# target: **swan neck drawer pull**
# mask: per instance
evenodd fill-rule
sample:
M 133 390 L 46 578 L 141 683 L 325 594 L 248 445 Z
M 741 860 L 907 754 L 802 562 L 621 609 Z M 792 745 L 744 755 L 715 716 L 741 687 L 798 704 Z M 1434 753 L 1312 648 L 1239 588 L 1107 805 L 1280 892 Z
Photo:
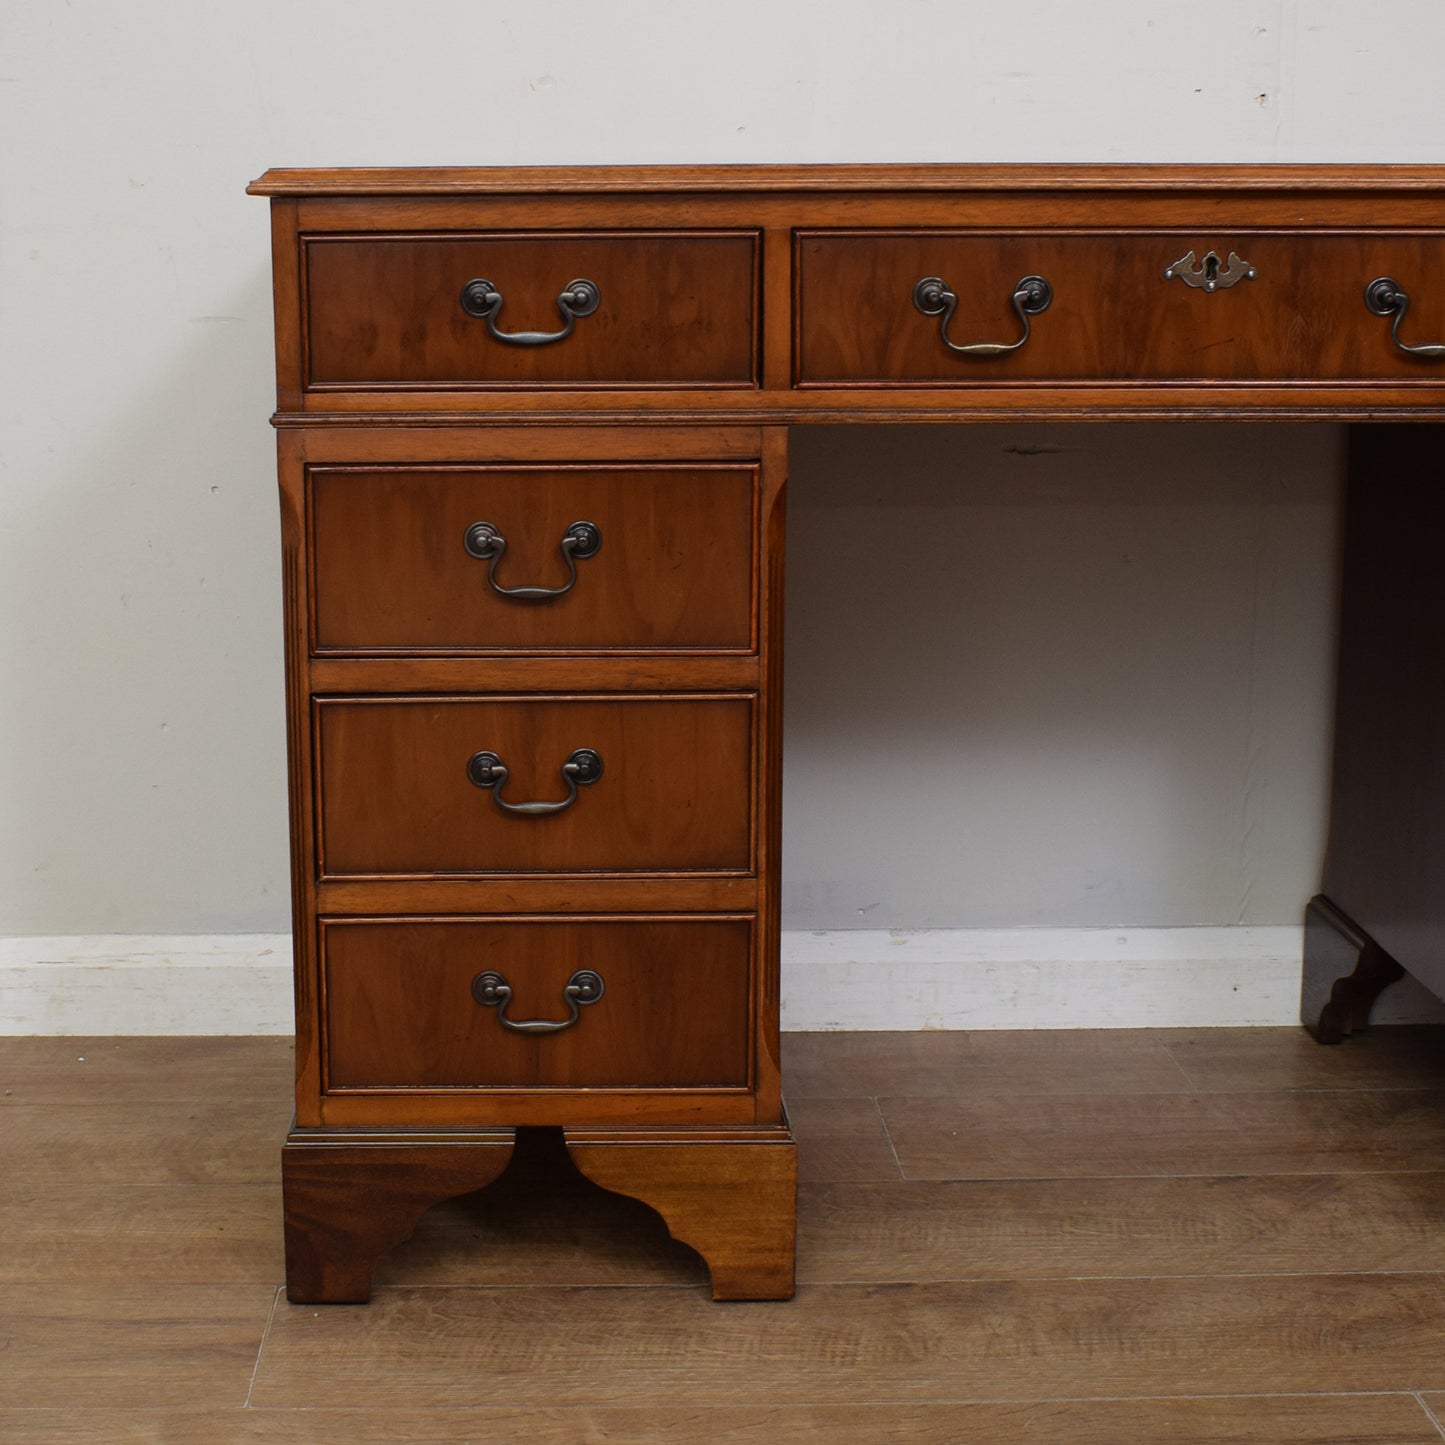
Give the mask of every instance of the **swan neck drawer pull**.
M 554 332 L 501 332 L 495 324 L 504 304 L 504 297 L 489 280 L 478 278 L 467 282 L 460 293 L 460 305 L 467 315 L 484 320 L 492 337 L 502 343 L 520 346 L 539 346 L 561 341 L 572 333 L 577 319 L 588 316 L 596 311 L 600 303 L 600 291 L 595 283 L 584 278 L 573 279 L 557 296 L 556 303 L 565 323 L 561 330 Z
M 491 791 L 496 804 L 506 812 L 531 816 L 542 816 L 563 812 L 577 801 L 579 787 L 590 786 L 603 775 L 603 759 L 594 749 L 580 748 L 573 751 L 562 765 L 561 774 L 569 794 L 561 801 L 515 803 L 509 802 L 502 797 L 502 788 L 509 775 L 509 770 L 496 753 L 486 750 L 475 752 L 467 762 L 467 778 L 478 788 Z
M 466 552 L 474 558 L 488 562 L 487 581 L 500 596 L 527 601 L 545 600 L 561 596 L 570 591 L 577 581 L 575 561 L 590 558 L 598 552 L 602 544 L 600 529 L 593 523 L 586 521 L 573 522 L 565 531 L 559 545 L 569 573 L 568 581 L 560 587 L 551 588 L 535 586 L 503 587 L 496 581 L 495 572 L 506 550 L 507 540 L 493 524 L 481 520 L 470 525 L 464 534 L 463 543 Z
M 1445 357 L 1445 344 L 1408 344 L 1401 340 L 1398 333 L 1410 303 L 1409 296 L 1392 277 L 1380 277 L 1371 282 L 1365 291 L 1365 304 L 1372 314 L 1382 317 L 1394 316 L 1390 334 L 1395 347 L 1408 354 L 1429 359 Z
M 1022 335 L 1013 343 L 990 343 L 984 342 L 962 345 L 950 340 L 948 329 L 958 304 L 958 295 L 940 277 L 925 277 L 916 282 L 911 295 L 916 309 L 925 316 L 941 316 L 940 333 L 944 343 L 953 354 L 972 357 L 995 357 L 1019 350 L 1030 338 L 1030 318 L 1045 311 L 1053 300 L 1053 291 L 1049 282 L 1041 276 L 1024 276 L 1014 288 L 1011 303 L 1022 325 Z
M 1179 279 L 1188 286 L 1211 293 L 1231 288 L 1242 280 L 1255 280 L 1258 271 L 1231 249 L 1226 263 L 1222 263 L 1213 249 L 1207 252 L 1202 262 L 1197 263 L 1195 252 L 1191 249 L 1186 255 L 1164 269 L 1164 279 Z
M 581 1007 L 591 1005 L 601 999 L 605 991 L 604 979 L 593 970 L 578 970 L 572 974 L 563 990 L 563 998 L 570 1011 L 568 1018 L 559 1021 L 541 1020 L 511 1020 L 506 1015 L 506 1007 L 512 997 L 513 991 L 503 974 L 493 971 L 478 973 L 471 985 L 472 996 L 479 1005 L 498 1009 L 498 1022 L 506 1029 L 523 1034 L 542 1034 L 559 1032 L 571 1027 L 578 1022 Z

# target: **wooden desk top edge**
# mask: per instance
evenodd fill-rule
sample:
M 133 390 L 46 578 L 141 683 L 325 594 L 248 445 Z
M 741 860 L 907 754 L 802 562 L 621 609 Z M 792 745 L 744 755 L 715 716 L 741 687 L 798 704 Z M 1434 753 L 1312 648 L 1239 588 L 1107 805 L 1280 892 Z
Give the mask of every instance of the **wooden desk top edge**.
M 248 194 L 274 197 L 725 192 L 820 192 L 1203 191 L 1445 191 L 1445 165 L 1153 165 L 998 165 L 872 164 L 744 165 L 698 165 L 462 167 L 272 168 L 248 186 Z

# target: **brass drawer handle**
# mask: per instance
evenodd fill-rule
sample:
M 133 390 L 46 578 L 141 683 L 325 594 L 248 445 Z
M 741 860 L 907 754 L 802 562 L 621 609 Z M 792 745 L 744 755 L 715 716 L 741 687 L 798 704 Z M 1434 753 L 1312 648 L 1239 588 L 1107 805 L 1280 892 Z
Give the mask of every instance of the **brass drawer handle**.
M 502 788 L 509 775 L 509 770 L 496 753 L 484 750 L 473 754 L 467 764 L 467 778 L 478 788 L 492 791 L 494 800 L 499 807 L 510 813 L 534 816 L 555 814 L 567 809 L 577 800 L 579 787 L 592 785 L 602 776 L 603 759 L 594 749 L 580 748 L 572 752 L 560 768 L 569 796 L 557 802 L 538 802 L 512 803 L 502 798 Z
M 563 998 L 570 1010 L 569 1017 L 561 1021 L 538 1020 L 512 1020 L 507 1017 L 505 1010 L 514 992 L 503 975 L 494 971 L 485 971 L 475 977 L 471 985 L 472 996 L 480 1006 L 498 1008 L 498 1020 L 504 1028 L 518 1033 L 531 1034 L 556 1033 L 571 1027 L 578 1021 L 581 1007 L 593 1004 L 603 996 L 605 987 L 602 977 L 593 970 L 578 970 L 572 974 L 563 990 Z
M 1218 255 L 1212 250 L 1207 252 L 1202 262 L 1196 263 L 1196 253 L 1192 249 L 1187 254 L 1164 269 L 1164 279 L 1179 279 L 1190 287 L 1212 293 L 1231 288 L 1242 280 L 1254 280 L 1257 276 L 1256 269 L 1231 250 L 1222 268 Z
M 1409 306 L 1409 296 L 1392 277 L 1380 277 L 1371 282 L 1365 291 L 1365 304 L 1372 314 L 1382 317 L 1394 316 L 1390 338 L 1401 352 L 1426 358 L 1445 358 L 1445 344 L 1407 344 L 1400 339 L 1398 332 Z
M 1030 339 L 1030 318 L 1047 310 L 1053 299 L 1052 287 L 1046 279 L 1033 275 L 1023 277 L 1017 284 L 1010 300 L 1023 328 L 1021 337 L 1013 343 L 977 343 L 962 345 L 953 342 L 948 335 L 948 328 L 958 304 L 958 297 L 940 277 L 927 277 L 920 279 L 913 288 L 913 305 L 925 316 L 941 315 L 940 333 L 945 344 L 955 354 L 974 357 L 992 357 L 1018 350 Z
M 503 596 L 524 600 L 544 600 L 561 596 L 571 590 L 577 579 L 575 561 L 590 558 L 600 550 L 602 540 L 599 527 L 588 521 L 576 521 L 567 528 L 559 544 L 569 572 L 569 580 L 561 587 L 549 588 L 532 586 L 504 587 L 495 580 L 495 571 L 507 547 L 506 540 L 494 525 L 484 521 L 478 521 L 468 527 L 463 537 L 464 548 L 471 557 L 489 562 L 487 579 L 494 591 Z
M 503 296 L 488 279 L 477 278 L 466 283 L 461 292 L 460 305 L 468 315 L 485 320 L 492 338 L 507 344 L 522 346 L 539 346 L 561 341 L 572 333 L 577 319 L 591 315 L 600 305 L 600 289 L 591 281 L 584 278 L 573 279 L 555 300 L 566 324 L 560 331 L 550 333 L 536 332 L 505 333 L 497 329 L 495 322 L 504 304 Z

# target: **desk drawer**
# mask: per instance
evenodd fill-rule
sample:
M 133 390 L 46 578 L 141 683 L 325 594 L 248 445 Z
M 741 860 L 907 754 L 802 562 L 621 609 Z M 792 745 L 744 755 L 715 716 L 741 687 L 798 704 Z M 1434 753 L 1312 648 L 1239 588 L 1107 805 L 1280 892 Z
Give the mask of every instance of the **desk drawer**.
M 1409 317 L 1400 330 L 1405 343 L 1445 341 L 1445 233 L 1342 233 L 1205 230 L 1197 232 L 1032 233 L 928 232 L 802 233 L 797 240 L 800 283 L 798 374 L 800 385 L 968 385 L 1000 381 L 1242 381 L 1417 380 L 1440 383 L 1445 361 L 1402 352 L 1391 340 L 1391 323 L 1366 308 L 1365 290 L 1377 277 L 1393 277 L 1410 297 Z M 966 356 L 951 351 L 941 331 L 956 345 L 1012 346 L 1024 333 L 1012 296 L 1027 277 L 1042 277 L 1053 291 L 1050 305 L 1028 318 L 1029 338 L 1015 349 Z M 1193 251 L 1199 273 L 1212 250 L 1229 282 L 1228 258 L 1235 253 L 1256 275 L 1210 291 L 1164 272 Z M 926 314 L 915 304 L 915 287 L 926 278 L 939 278 L 958 300 L 952 315 Z
M 746 1088 L 748 1081 L 753 920 L 749 917 L 531 919 L 323 921 L 327 1091 L 499 1087 L 554 1088 Z M 561 1029 L 516 1031 L 516 1023 L 566 1024 Z M 594 975 L 580 981 L 575 1005 L 565 991 L 579 973 Z
M 319 653 L 730 649 L 752 650 L 757 469 L 751 466 L 579 466 L 312 468 L 309 473 L 313 560 L 313 649 Z M 516 589 L 564 589 L 560 596 L 516 596 Z M 580 549 L 569 540 L 579 524 L 592 529 Z M 505 543 L 481 544 L 483 524 Z
M 303 240 L 307 383 L 311 389 L 631 386 L 755 386 L 758 236 L 751 232 L 639 232 L 442 235 L 309 236 Z M 573 286 L 579 281 L 591 283 L 591 294 Z M 502 299 L 484 306 L 485 295 Z
M 324 876 L 459 876 L 496 873 L 748 872 L 753 868 L 754 700 L 752 696 L 639 696 L 319 699 L 315 705 L 320 785 L 318 852 Z

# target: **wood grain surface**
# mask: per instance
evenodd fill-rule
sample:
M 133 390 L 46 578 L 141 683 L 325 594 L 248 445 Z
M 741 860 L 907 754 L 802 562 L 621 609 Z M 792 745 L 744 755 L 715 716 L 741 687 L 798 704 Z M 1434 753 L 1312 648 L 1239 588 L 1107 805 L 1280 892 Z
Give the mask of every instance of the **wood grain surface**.
M 596 1088 L 747 1087 L 750 1081 L 750 983 L 756 932 L 752 918 L 671 917 L 659 919 L 626 915 L 607 918 L 493 918 L 469 920 L 332 920 L 323 927 L 326 1000 L 326 1080 L 330 1091 L 362 1088 L 591 1087 Z M 555 1033 L 517 1033 L 502 1021 L 565 1023 L 570 1015 L 564 992 L 578 970 L 594 971 L 603 981 L 602 997 L 577 1010 L 576 1023 Z M 486 1008 L 473 997 L 472 981 L 484 971 L 500 973 L 513 993 L 502 1005 Z
M 265 1184 L 276 1177 L 276 1149 L 285 1129 L 285 1093 L 266 1103 L 196 1096 L 187 1091 L 166 1102 L 149 1101 L 121 1109 L 111 1101 L 80 1103 L 54 1108 L 41 1104 L 7 1104 L 4 1110 L 7 1187 L 58 1185 L 76 1174 L 78 1160 L 85 1159 L 85 1178 L 125 1184 Z M 187 1131 L 178 1130 L 172 1113 L 178 1097 L 182 1100 Z M 193 1147 L 196 1136 L 207 1140 L 204 1150 Z
M 784 1061 L 791 1095 L 798 1098 L 867 1097 L 904 1094 L 913 1097 L 1033 1093 L 1066 1094 L 1095 1091 L 1108 1081 L 1124 1092 L 1139 1094 L 1178 1092 L 1191 1086 L 1158 1030 L 1081 1030 L 1001 1031 L 889 1031 L 842 1033 L 790 1033 L 783 1035 Z
M 612 1136 L 564 1131 L 568 1154 L 582 1175 L 601 1187 L 639 1199 L 658 1212 L 672 1236 L 694 1248 L 708 1264 L 714 1300 L 788 1300 L 795 1289 L 795 1202 L 797 1183 L 797 1152 L 793 1139 L 780 1128 L 775 1143 L 714 1143 L 701 1140 L 662 1145 L 652 1140 L 638 1142 L 623 1132 Z
M 466 467 L 314 468 L 309 471 L 313 558 L 313 646 L 326 653 L 529 651 L 556 652 L 728 649 L 747 654 L 754 646 L 756 471 L 744 466 L 681 469 L 638 465 L 623 469 L 581 464 L 569 467 L 493 468 Z M 570 580 L 561 541 L 579 520 L 594 524 L 602 540 L 596 554 L 575 561 L 576 579 L 568 592 L 542 600 L 500 595 L 496 588 L 563 588 Z M 495 567 L 467 552 L 463 538 L 477 522 L 487 522 L 506 542 Z
M 1234 1092 L 1313 1089 L 1320 1090 L 1445 1089 L 1445 1041 L 1439 1026 L 1394 1026 L 1367 1030 L 1351 1037 L 1350 1048 L 1323 1049 L 1303 1031 L 1260 1029 L 1199 1030 L 1166 1033 L 1161 1041 L 1196 1090 Z
M 757 235 L 641 232 L 606 234 L 601 228 L 584 233 L 341 237 L 311 236 L 302 241 L 310 386 L 438 385 L 442 386 L 657 385 L 751 386 L 756 382 Z M 600 299 L 594 313 L 576 319 L 570 334 L 543 345 L 515 345 L 491 336 L 486 320 L 463 311 L 459 294 L 474 279 L 487 279 L 504 300 L 492 319 L 499 332 L 558 335 L 565 323 L 557 298 L 578 278 L 594 282 Z
M 551 1404 L 624 1405 L 643 1399 L 702 1405 L 751 1400 L 815 1404 L 1227 1393 L 1291 1393 L 1445 1388 L 1445 1351 L 1440 1350 L 1445 1281 L 1439 1274 L 1363 1275 L 803 1286 L 789 1306 L 738 1304 L 718 1310 L 703 1290 L 588 1289 L 443 1291 L 398 1288 L 378 1294 L 366 1312 L 279 1310 L 271 1328 L 251 1398 L 259 1406 L 489 1407 L 508 1404 L 544 1376 Z
M 0 1393 L 6 1407 L 76 1406 L 145 1409 L 244 1404 L 276 1291 L 274 1285 L 163 1284 L 153 1279 L 105 1287 L 89 1282 L 33 1284 L 7 1291 L 0 1307 Z
M 1430 1169 L 1445 1158 L 1445 1089 L 1136 1096 L 1104 1093 L 1066 1097 L 882 1099 L 878 1102 L 905 1178 L 934 1179 L 1183 1174 L 1308 1174 L 1321 1172 Z
M 929 382 L 974 388 L 1011 380 L 1232 381 L 1380 379 L 1438 381 L 1427 362 L 1399 351 L 1390 341 L 1389 324 L 1364 306 L 1365 287 L 1379 276 L 1394 277 L 1411 297 L 1412 336 L 1445 336 L 1445 289 L 1432 284 L 1445 254 L 1445 236 L 1372 232 L 1354 236 L 1311 236 L 1207 224 L 1180 231 L 1075 235 L 920 231 L 799 235 L 799 384 Z M 913 304 L 914 285 L 923 278 L 938 276 L 959 299 L 948 337 L 956 345 L 1018 342 L 1023 331 L 1010 299 L 1023 277 L 1042 276 L 1053 288 L 1053 304 L 1032 319 L 1028 342 L 1000 356 L 960 356 L 943 343 L 938 316 L 925 316 Z M 1258 274 L 1212 293 L 1165 276 L 1166 269 L 1193 252 L 1196 269 L 1215 250 L 1221 267 L 1235 251 Z
M 285 1040 L 0 1040 L 0 1125 L 10 1151 L 0 1202 L 0 1438 L 22 1445 L 347 1441 L 409 1445 L 472 1440 L 483 1404 L 488 1441 L 575 1442 L 1004 1440 L 1011 1445 L 1440 1445 L 1427 1403 L 1445 1411 L 1445 1171 L 1424 1130 L 1440 1067 L 1441 1031 L 1372 1029 L 1341 1049 L 1321 1049 L 1294 1030 L 1225 1030 L 787 1038 L 787 1056 L 812 1093 L 789 1108 L 800 1146 L 798 1298 L 783 1305 L 712 1305 L 702 1264 L 644 1204 L 606 1192 L 573 1171 L 557 1131 L 523 1132 L 514 1165 L 491 1188 L 432 1209 L 380 1267 L 373 1304 L 360 1308 L 272 1306 L 281 1281 L 277 1154 L 287 1111 L 291 1049 Z M 905 1180 L 869 1086 L 892 1089 L 913 1067 L 930 1108 L 968 1114 L 974 1154 L 999 1158 L 1019 1147 L 1020 1107 L 1046 1116 L 1022 1154 L 1042 1166 L 1036 1178 Z M 1179 1141 L 1138 1121 L 1181 1100 L 1208 1100 L 1233 1114 L 1235 1171 L 1181 1173 Z M 1123 1119 L 1084 1177 L 1049 1167 L 1051 1149 L 1069 1166 L 1068 1106 L 1093 1118 L 1100 1097 Z M 1281 1173 L 1270 1164 L 1281 1137 L 1300 1137 L 1304 1117 L 1316 1172 Z M 234 1167 L 243 1111 L 255 1157 L 270 1173 L 252 1183 Z M 1301 1113 L 1334 1108 L 1345 1148 L 1329 1148 L 1327 1113 Z M 1362 1121 L 1378 1132 L 1377 1149 L 1363 1147 Z
M 1308 415 L 1375 420 L 1394 411 L 1445 416 L 1445 375 L 1438 362 L 1396 350 L 1387 321 L 1365 310 L 1364 287 L 1390 274 L 1411 296 L 1406 342 L 1440 342 L 1445 298 L 1434 284 L 1445 217 L 1445 168 L 1431 167 L 912 166 L 908 165 L 352 169 L 269 172 L 249 189 L 273 197 L 278 308 L 278 403 L 293 418 L 484 413 L 489 423 L 518 420 L 639 422 L 916 420 L 921 417 Z M 983 363 L 953 356 L 909 300 L 917 278 L 941 274 L 960 295 L 959 341 L 1016 339 L 1011 289 L 1028 272 L 1048 275 L 1058 298 L 1027 347 Z M 534 348 L 497 341 L 457 303 L 462 284 L 483 275 L 506 297 L 502 329 L 559 329 L 558 292 L 578 275 L 599 283 L 604 304 L 562 341 Z M 1213 295 L 1164 278 L 1164 269 L 1190 252 L 1242 253 L 1257 278 Z M 792 233 L 853 257 L 806 255 L 791 268 L 784 253 Z
M 10 1037 L 0 1042 L 0 1104 L 8 1106 L 32 1103 L 52 1107 L 74 1103 L 143 1104 L 181 1097 L 203 1080 L 198 1099 L 273 1101 L 290 1093 L 296 1047 L 291 1037 L 115 1037 Z
M 484 1436 L 477 1435 L 478 1414 L 468 1409 L 399 1411 L 251 1409 L 167 1412 L 163 1417 L 136 1411 L 0 1411 L 0 1433 L 9 1445 L 197 1445 L 316 1445 L 337 1440 L 353 1445 L 448 1445 L 485 1440 L 488 1445 L 596 1445 L 625 1441 L 632 1445 L 796 1445 L 832 1441 L 877 1445 L 957 1445 L 961 1441 L 1008 1445 L 1331 1445 L 1438 1445 L 1442 1437 L 1416 1396 L 1398 1394 L 1266 1396 L 1103 1401 L 1057 1400 L 1019 1404 L 929 1404 L 672 1406 L 550 1408 L 544 1405 L 488 1408 Z
M 789 1114 L 799 1135 L 799 1178 L 809 1182 L 847 1180 L 893 1180 L 901 1177 L 897 1159 L 882 1118 L 873 1099 L 789 1098 Z
M 800 1200 L 799 1274 L 807 1282 L 857 1282 L 1136 1275 L 1198 1275 L 1445 1270 L 1445 1172 L 1313 1175 L 804 1183 Z
M 280 1184 L 276 1177 L 275 1146 L 280 1136 L 273 1117 L 267 1120 L 266 1183 L 202 1182 L 130 1183 L 111 1170 L 98 1170 L 96 1180 L 68 1177 L 60 1184 L 35 1185 L 12 1182 L 0 1194 L 0 1287 L 21 1287 L 34 1280 L 112 1288 L 137 1280 L 162 1279 L 175 1284 L 275 1284 L 282 1261 Z
M 631 195 L 645 192 L 839 190 L 864 192 L 931 191 L 1072 191 L 1163 192 L 1172 197 L 1195 192 L 1274 190 L 1301 191 L 1429 191 L 1441 186 L 1440 167 L 1401 165 L 1156 165 L 878 164 L 856 163 L 796 165 L 648 165 L 636 166 L 271 168 L 247 187 L 248 194 L 266 196 L 430 194 L 451 192 L 468 195 L 586 192 Z
M 626 696 L 395 698 L 321 700 L 316 703 L 320 787 L 321 869 L 324 876 L 686 871 L 749 872 L 753 865 L 753 700 L 748 697 Z M 561 769 L 576 748 L 594 749 L 604 761 L 601 775 L 565 811 L 535 816 L 505 810 L 495 791 L 471 783 L 467 761 L 480 750 L 496 754 L 509 771 L 499 794 L 505 803 L 560 802 L 569 797 Z

